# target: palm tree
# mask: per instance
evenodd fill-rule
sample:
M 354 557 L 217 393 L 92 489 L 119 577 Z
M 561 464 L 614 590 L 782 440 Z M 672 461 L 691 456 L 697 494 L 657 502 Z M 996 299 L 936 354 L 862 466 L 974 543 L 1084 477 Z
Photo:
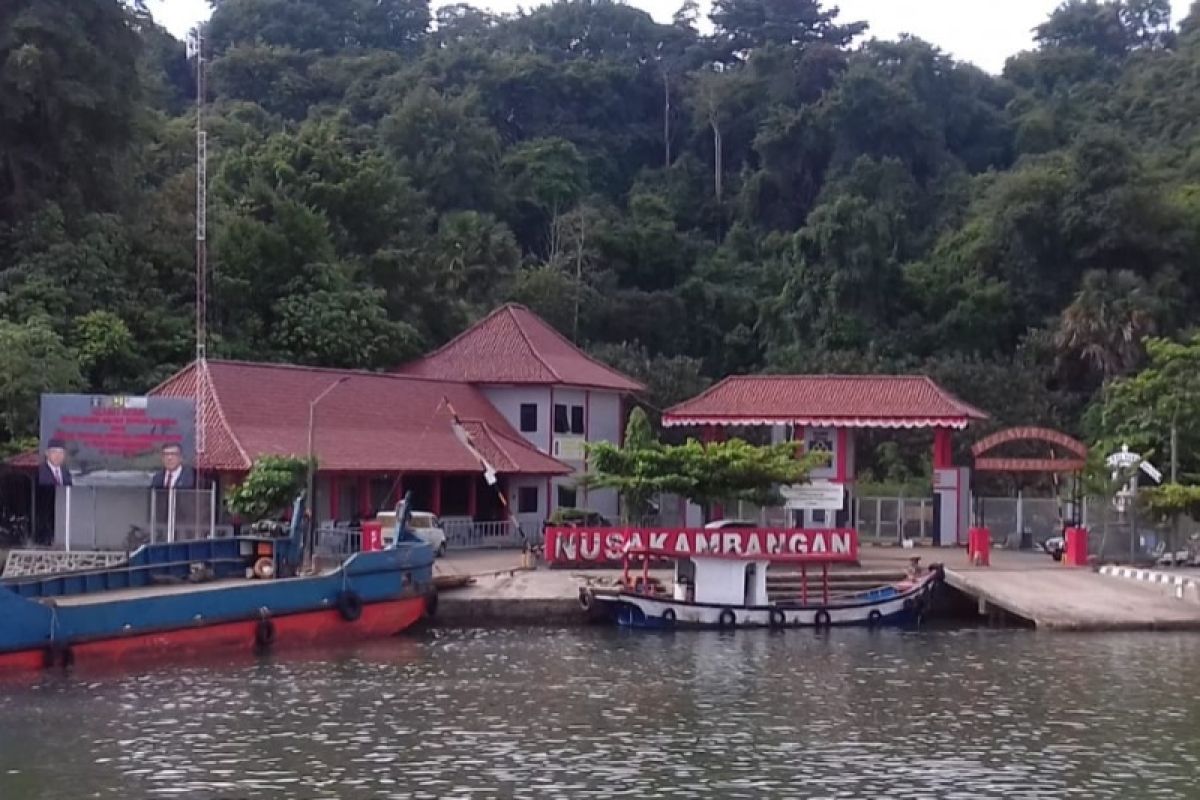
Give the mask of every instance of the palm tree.
M 1109 271 L 1093 270 L 1084 275 L 1080 288 L 1072 302 L 1062 313 L 1055 336 L 1055 343 L 1061 361 L 1079 361 L 1098 372 L 1103 380 L 1127 373 L 1137 366 L 1144 358 L 1143 339 L 1155 333 L 1160 304 L 1143 279 L 1129 270 Z

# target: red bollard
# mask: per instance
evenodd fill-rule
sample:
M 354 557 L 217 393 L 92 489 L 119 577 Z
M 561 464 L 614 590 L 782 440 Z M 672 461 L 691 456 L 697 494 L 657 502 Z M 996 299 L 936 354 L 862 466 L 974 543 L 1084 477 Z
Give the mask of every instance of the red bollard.
M 990 548 L 991 544 L 990 529 L 983 527 L 974 527 L 969 529 L 967 554 L 969 562 L 975 566 L 990 566 Z
M 1067 566 L 1086 566 L 1088 561 L 1088 532 L 1086 528 L 1078 527 L 1066 528 L 1065 535 L 1065 543 L 1062 563 Z
M 361 544 L 360 548 L 362 552 L 375 552 L 383 549 L 382 524 L 376 521 L 366 521 L 361 524 Z

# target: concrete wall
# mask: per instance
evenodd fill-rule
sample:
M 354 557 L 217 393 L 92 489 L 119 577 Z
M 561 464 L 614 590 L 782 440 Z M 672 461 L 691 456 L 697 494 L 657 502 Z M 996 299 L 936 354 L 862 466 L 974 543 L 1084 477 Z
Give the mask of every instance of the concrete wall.
M 481 390 L 515 430 L 520 431 L 520 406 L 531 402 L 538 407 L 538 431 L 523 432 L 522 436 L 541 451 L 562 461 L 574 469 L 574 476 L 554 478 L 549 498 L 545 498 L 545 481 L 541 480 L 544 514 L 548 517 L 558 506 L 558 485 L 571 486 L 586 470 L 586 459 L 582 451 L 583 443 L 600 441 L 619 442 L 624 423 L 620 393 L 565 387 L 545 387 L 486 386 Z M 615 522 L 620 514 L 618 495 L 614 490 L 597 490 L 584 493 L 581 488 L 576 494 L 576 506 L 596 511 Z M 553 409 L 556 404 L 568 406 L 568 421 L 573 406 L 584 408 L 585 429 L 583 435 L 553 433 Z M 512 497 L 514 503 L 516 495 L 514 488 Z
M 549 515 L 546 494 L 547 480 L 541 477 L 508 477 L 507 484 L 508 500 L 526 534 L 539 537 L 542 523 Z M 536 489 L 538 494 L 538 504 L 536 512 L 520 512 L 519 499 L 521 487 L 530 487 Z
M 551 444 L 552 420 L 550 406 L 551 389 L 546 387 L 486 386 L 481 388 L 484 394 L 516 431 L 534 446 L 543 452 L 549 452 Z M 520 406 L 528 403 L 535 404 L 538 408 L 538 430 L 533 432 L 521 432 L 520 423 Z

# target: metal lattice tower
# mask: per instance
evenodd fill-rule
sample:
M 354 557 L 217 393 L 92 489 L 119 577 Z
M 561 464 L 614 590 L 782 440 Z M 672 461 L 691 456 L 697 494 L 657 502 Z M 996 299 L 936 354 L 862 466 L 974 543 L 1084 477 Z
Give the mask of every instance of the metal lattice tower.
M 205 452 L 205 434 L 203 420 L 204 401 L 208 394 L 207 339 L 208 276 L 207 271 L 207 140 L 204 122 L 205 84 L 204 43 L 202 27 L 198 26 L 193 33 L 191 44 L 196 67 L 196 191 L 195 274 L 195 415 L 196 452 L 198 456 Z

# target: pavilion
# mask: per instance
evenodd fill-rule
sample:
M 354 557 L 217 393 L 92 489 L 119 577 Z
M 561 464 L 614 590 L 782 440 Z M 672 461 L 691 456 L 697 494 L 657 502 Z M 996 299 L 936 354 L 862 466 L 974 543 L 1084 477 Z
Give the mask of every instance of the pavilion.
M 720 441 L 730 427 L 770 427 L 772 442 L 802 441 L 806 451 L 822 451 L 830 453 L 829 465 L 812 471 L 810 487 L 784 487 L 783 493 L 794 524 L 805 528 L 851 527 L 855 478 L 855 434 L 864 429 L 927 429 L 933 432 L 934 543 L 950 545 L 965 542 L 969 517 L 969 470 L 953 466 L 952 432 L 965 430 L 972 422 L 987 419 L 987 414 L 955 397 L 926 375 L 762 375 L 728 377 L 695 397 L 665 410 L 663 425 L 699 428 L 701 440 Z

